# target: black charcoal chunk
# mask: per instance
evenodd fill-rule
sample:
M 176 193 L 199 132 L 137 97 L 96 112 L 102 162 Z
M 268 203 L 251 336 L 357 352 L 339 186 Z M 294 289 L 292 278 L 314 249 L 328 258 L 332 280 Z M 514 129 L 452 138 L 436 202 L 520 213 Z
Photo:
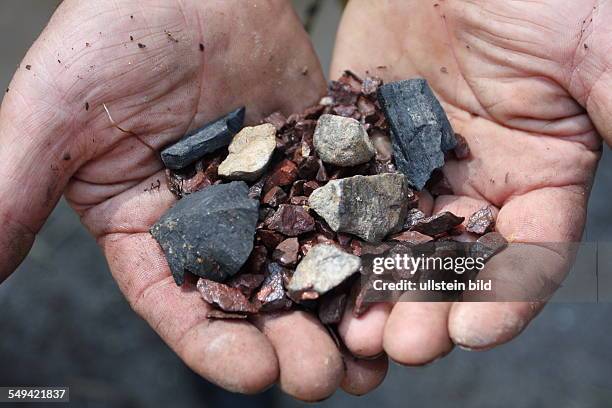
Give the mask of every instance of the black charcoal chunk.
M 248 186 L 243 182 L 233 182 L 228 184 L 214 185 L 186 196 L 167 211 L 151 229 L 151 233 L 163 249 L 176 283 L 182 285 L 186 271 L 198 276 L 215 281 L 221 282 L 237 273 L 252 252 L 258 214 L 259 201 L 248 198 Z
M 442 167 L 444 163 L 444 152 L 454 149 L 457 143 L 453 130 L 443 109 L 425 79 L 412 79 L 386 84 L 380 87 L 378 93 L 378 98 L 390 125 L 395 160 L 397 168 L 408 177 L 410 183 L 419 190 L 424 187 L 434 169 Z
M 175 170 L 181 169 L 191 164 L 204 156 L 230 144 L 234 135 L 242 129 L 245 115 L 245 108 L 241 107 L 214 121 L 207 124 L 201 128 L 189 133 L 176 143 L 161 151 L 161 158 L 165 166 L 170 169 Z

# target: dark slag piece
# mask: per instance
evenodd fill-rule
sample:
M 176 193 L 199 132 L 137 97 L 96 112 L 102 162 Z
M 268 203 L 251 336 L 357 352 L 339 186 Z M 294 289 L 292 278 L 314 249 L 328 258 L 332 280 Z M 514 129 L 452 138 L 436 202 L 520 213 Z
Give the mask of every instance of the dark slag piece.
M 410 183 L 419 190 L 424 187 L 434 169 L 442 167 L 444 163 L 444 152 L 454 149 L 457 143 L 450 123 L 441 105 L 424 79 L 412 79 L 386 84 L 380 87 L 378 91 L 378 99 L 392 130 L 391 134 L 395 160 L 398 169 L 408 177 Z
M 216 306 L 225 312 L 236 313 L 257 313 L 259 308 L 252 304 L 239 289 L 231 287 L 227 285 L 206 279 L 200 278 L 197 283 L 197 288 L 204 300 L 208 303 Z
M 484 235 L 478 239 L 471 249 L 471 253 L 473 257 L 481 257 L 486 260 L 498 253 L 507 247 L 508 242 L 500 233 L 496 232 L 491 232 Z
M 495 225 L 495 218 L 491 209 L 488 205 L 487 207 L 482 208 L 471 215 L 468 220 L 466 227 L 466 231 L 481 235 L 492 231 Z
M 183 168 L 201 158 L 206 154 L 213 152 L 220 148 L 227 146 L 231 141 L 234 135 L 242 129 L 244 122 L 245 112 L 245 108 L 242 107 L 208 124 L 201 128 L 189 133 L 176 143 L 161 151 L 161 159 L 166 167 L 175 170 Z
M 237 273 L 248 258 L 253 248 L 253 241 L 258 215 L 258 201 L 247 198 L 248 188 L 244 182 L 231 182 L 233 183 L 215 185 L 186 196 L 167 211 L 151 229 L 151 233 L 163 250 L 177 285 L 183 285 L 185 270 L 198 276 L 217 281 L 223 281 Z
M 412 231 L 416 231 L 433 237 L 448 232 L 463 222 L 465 218 L 456 216 L 450 212 L 446 211 L 435 215 L 431 217 L 424 218 L 416 222 L 416 223 L 411 229 Z
M 338 324 L 341 320 L 344 313 L 345 307 L 349 296 L 345 293 L 331 293 L 323 296 L 320 302 L 318 312 L 318 316 L 322 324 Z

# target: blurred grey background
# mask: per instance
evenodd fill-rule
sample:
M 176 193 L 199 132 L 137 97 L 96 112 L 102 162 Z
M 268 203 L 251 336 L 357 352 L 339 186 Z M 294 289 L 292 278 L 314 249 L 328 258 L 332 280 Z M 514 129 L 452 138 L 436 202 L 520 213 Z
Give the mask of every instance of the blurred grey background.
M 63 201 L 46 224 L 31 253 L 18 272 L 0 288 L 0 385 L 67 385 L 71 387 L 72 406 L 87 407 L 166 407 L 236 405 L 247 407 L 302 406 L 274 389 L 254 398 L 234 395 L 219 390 L 193 374 L 129 308 L 112 279 L 100 251 Z M 485 353 L 466 352 L 458 349 L 444 359 L 424 368 L 404 368 L 392 364 L 387 380 L 377 390 L 365 397 L 351 397 L 340 391 L 320 405 L 328 407 L 414 406 L 443 407 L 456 405 L 470 407 L 602 407 L 612 405 L 612 306 L 606 303 L 550 304 L 515 342 Z M 58 0 L 1 0 L 0 5 L 0 89 L 6 88 L 17 65 L 58 4 Z M 590 205 L 585 239 L 589 241 L 611 241 L 612 233 L 609 193 L 612 186 L 612 158 L 607 147 L 595 183 Z M 324 66 L 329 66 L 335 32 L 341 13 L 340 1 L 324 0 L 310 31 Z M 293 0 L 302 17 L 306 17 L 311 0 Z

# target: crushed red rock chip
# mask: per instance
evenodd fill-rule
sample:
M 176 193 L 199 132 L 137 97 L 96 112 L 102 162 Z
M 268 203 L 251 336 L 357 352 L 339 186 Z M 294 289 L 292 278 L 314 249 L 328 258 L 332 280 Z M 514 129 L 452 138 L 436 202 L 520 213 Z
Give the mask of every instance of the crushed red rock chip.
M 298 260 L 298 254 L 300 247 L 299 243 L 297 238 L 290 238 L 281 242 L 273 251 L 272 258 L 277 261 L 282 265 L 286 266 L 295 265 Z
M 455 133 L 455 137 L 457 141 L 457 145 L 454 150 L 455 157 L 460 160 L 467 159 L 470 155 L 470 148 L 466 140 L 461 134 Z
M 412 244 L 419 244 L 428 242 L 433 241 L 433 238 L 427 235 L 420 233 L 416 231 L 404 231 L 394 235 L 389 238 L 392 240 L 402 242 L 406 242 Z
M 287 159 L 285 159 L 275 166 L 272 172 L 267 179 L 265 185 L 263 189 L 264 193 L 277 186 L 287 186 L 292 184 L 297 178 L 298 173 L 296 164 L 291 161 Z
M 274 186 L 265 194 L 261 200 L 263 204 L 268 205 L 272 207 L 276 207 L 280 204 L 286 202 L 287 198 L 287 195 L 282 188 L 278 186 Z
M 495 226 L 495 218 L 492 210 L 490 206 L 487 206 L 480 209 L 471 215 L 468 220 L 466 227 L 466 231 L 481 235 L 485 234 L 493 230 Z
M 270 217 L 267 223 L 267 227 L 272 230 L 277 231 L 289 237 L 294 237 L 313 230 L 315 226 L 315 220 L 304 207 L 295 205 L 281 204 L 278 209 L 272 217 Z
M 284 286 L 285 276 L 290 275 L 289 271 L 278 264 L 274 263 L 270 263 L 268 266 L 268 274 L 260 289 L 257 293 L 255 298 L 258 304 L 261 304 L 261 311 L 276 311 L 289 309 L 292 305 L 292 301 L 286 296 L 286 292 Z
M 235 276 L 227 282 L 228 286 L 238 289 L 249 299 L 253 293 L 256 289 L 260 287 L 265 278 L 265 274 L 253 274 L 246 273 Z
M 464 217 L 459 217 L 447 211 L 435 215 L 418 220 L 415 225 L 410 230 L 415 231 L 434 237 L 449 232 L 464 221 Z
M 236 313 L 244 313 L 251 314 L 259 312 L 259 308 L 252 304 L 240 290 L 221 283 L 216 282 L 206 279 L 200 278 L 197 283 L 197 288 L 204 300 L 208 303 L 216 306 L 225 312 Z

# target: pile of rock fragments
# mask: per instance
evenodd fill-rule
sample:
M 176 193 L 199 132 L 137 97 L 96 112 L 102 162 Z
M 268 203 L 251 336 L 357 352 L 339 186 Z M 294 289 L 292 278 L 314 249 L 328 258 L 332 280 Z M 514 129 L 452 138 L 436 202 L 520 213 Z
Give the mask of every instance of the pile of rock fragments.
M 461 160 L 470 156 L 469 147 L 461 136 L 454 133 L 444 111 L 424 79 L 415 79 L 386 84 L 374 76 L 363 79 L 348 71 L 338 80 L 331 82 L 328 94 L 315 106 L 287 118 L 280 113 L 273 113 L 258 126 L 243 127 L 245 108 L 240 108 L 188 135 L 162 152 L 169 187 L 179 200 L 150 230 L 164 252 L 176 283 L 180 285 L 197 277 L 197 287 L 205 301 L 214 306 L 210 318 L 245 318 L 250 314 L 299 308 L 315 311 L 324 324 L 338 323 L 348 302 L 353 302 L 354 313 L 359 314 L 366 310 L 358 285 L 363 255 L 383 253 L 392 241 L 409 247 L 433 241 L 451 240 L 465 219 L 446 212 L 429 217 L 418 209 L 417 191 L 428 188 L 433 192 L 449 189 L 439 170 L 449 156 Z M 495 220 L 491 209 L 483 208 L 470 217 L 464 230 L 480 235 L 481 249 L 490 256 L 505 245 L 505 240 L 493 231 Z

